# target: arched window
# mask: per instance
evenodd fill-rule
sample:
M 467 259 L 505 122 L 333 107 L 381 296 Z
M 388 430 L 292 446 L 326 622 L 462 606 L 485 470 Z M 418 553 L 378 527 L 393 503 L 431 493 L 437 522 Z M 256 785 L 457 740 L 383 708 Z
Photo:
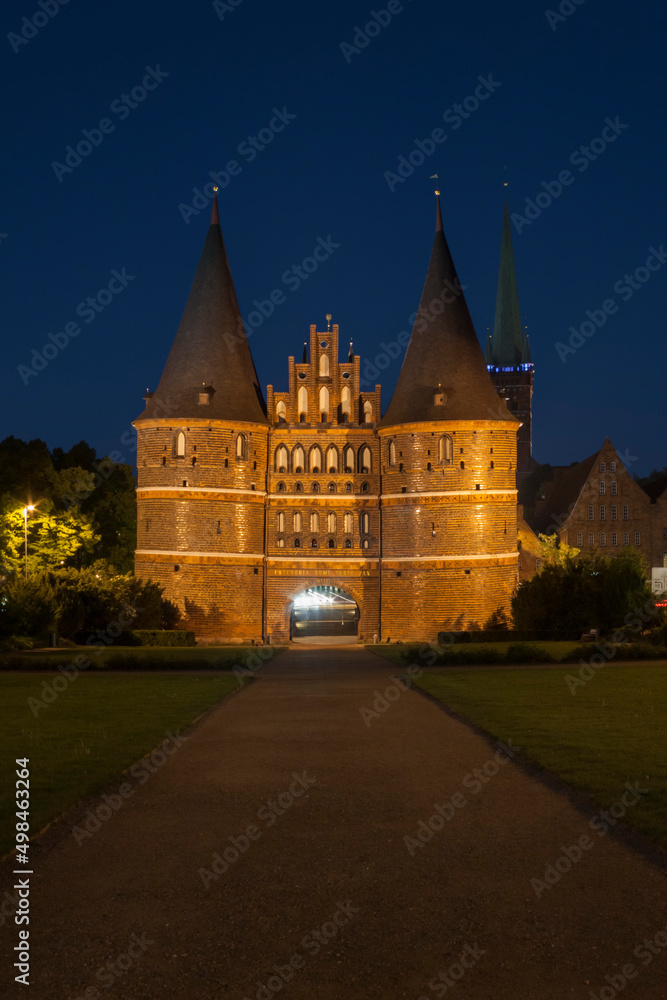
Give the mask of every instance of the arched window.
M 298 537 L 294 539 L 293 546 L 294 547 L 296 548 L 301 546 L 301 542 L 299 538 Z
M 285 515 L 282 511 L 277 514 L 276 521 L 276 530 L 280 533 L 284 532 L 285 528 Z
M 333 538 L 329 538 L 328 543 L 327 542 L 328 548 L 333 549 L 335 546 L 335 542 Z
M 311 472 L 316 473 L 320 472 L 322 469 L 322 452 L 319 446 L 316 445 L 311 448 L 309 456 L 309 468 Z
M 304 471 L 305 463 L 305 456 L 303 447 L 301 445 L 297 445 L 293 450 L 292 455 L 292 471 L 299 473 Z
M 360 448 L 359 455 L 359 471 L 365 473 L 370 473 L 372 470 L 372 462 L 371 451 L 368 445 L 364 445 Z
M 319 364 L 319 376 L 324 377 L 329 376 L 330 372 L 329 367 L 329 359 L 327 355 L 323 353 L 320 357 Z
M 393 439 L 389 441 L 388 448 L 388 463 L 392 466 L 396 464 L 396 447 L 395 440 Z
M 307 420 L 308 410 L 308 392 L 305 386 L 300 386 L 297 395 L 297 407 L 299 415 L 299 420 Z
M 466 462 L 462 461 L 460 463 L 460 469 L 465 469 L 465 463 Z
M 320 488 L 318 483 L 316 482 L 312 484 L 311 488 L 311 492 L 314 493 L 318 493 L 320 492 Z
M 368 400 L 366 400 L 363 405 L 364 422 L 372 422 L 373 416 L 373 410 L 372 403 Z
M 599 471 L 603 474 L 606 470 L 606 465 L 603 461 L 599 463 Z
M 327 449 L 326 456 L 326 470 L 330 472 L 337 473 L 338 469 L 339 457 L 337 447 L 331 446 Z
M 313 534 L 319 532 L 319 515 L 316 511 L 310 514 L 310 530 Z
M 276 403 L 276 418 L 278 422 L 286 422 L 287 412 L 285 401 L 281 400 Z
M 337 491 L 336 484 L 332 482 L 331 481 L 328 485 L 328 492 L 332 493 L 336 493 Z
M 361 487 L 361 492 L 365 492 L 364 493 L 369 491 L 369 486 L 368 482 L 362 482 Z
M 335 513 L 327 513 L 327 531 L 330 533 L 334 533 L 336 530 L 336 517 Z
M 299 512 L 295 512 L 293 515 L 293 528 L 294 532 L 302 532 L 302 514 Z
M 327 421 L 329 413 L 329 389 L 325 386 L 321 386 L 319 394 L 319 408 L 323 421 Z
M 352 494 L 353 490 L 352 483 L 349 482 L 345 484 L 345 491 Z
M 355 464 L 355 453 L 352 446 L 347 446 L 344 451 L 344 471 L 348 473 L 354 472 Z
M 360 517 L 360 526 L 361 534 L 368 534 L 370 531 L 370 516 L 368 512 L 363 512 Z
M 344 547 L 347 549 L 351 549 L 352 547 L 352 542 L 349 538 L 347 539 L 346 539 L 344 543 Z
M 318 546 L 318 540 L 315 538 L 314 537 L 311 541 L 311 547 L 313 548 L 317 548 Z
M 276 541 L 276 547 L 280 548 L 284 548 L 285 544 L 285 542 L 284 538 L 278 538 Z
M 614 462 L 610 462 L 609 468 L 611 472 L 616 472 L 616 463 Z
M 453 446 L 451 437 L 448 435 L 443 435 L 438 442 L 438 463 L 443 464 L 448 464 L 452 462 L 453 456 Z
M 295 492 L 303 492 L 303 485 L 301 482 L 297 482 L 295 486 Z
M 185 445 L 186 441 L 184 432 L 180 431 L 176 436 L 175 451 L 177 457 L 185 457 Z
M 280 492 L 284 492 L 285 490 L 285 483 L 280 481 L 277 485 L 277 491 Z
M 361 546 L 364 550 L 369 548 L 369 541 L 367 538 L 363 538 L 361 542 Z
M 287 472 L 289 458 L 287 449 L 283 444 L 277 448 L 275 455 L 275 471 L 283 473 Z
M 248 454 L 247 438 L 243 433 L 238 433 L 236 438 L 235 451 L 237 460 L 247 460 Z
M 344 516 L 344 532 L 350 535 L 353 531 L 353 515 L 350 513 L 346 513 Z
M 351 411 L 352 407 L 351 400 L 351 392 L 349 386 L 343 386 L 341 393 L 341 412 L 349 418 L 351 417 Z

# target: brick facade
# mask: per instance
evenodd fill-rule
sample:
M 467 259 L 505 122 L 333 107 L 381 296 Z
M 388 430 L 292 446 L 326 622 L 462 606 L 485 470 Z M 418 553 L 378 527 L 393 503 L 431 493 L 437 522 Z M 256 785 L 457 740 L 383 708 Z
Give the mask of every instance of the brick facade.
M 289 391 L 267 390 L 268 427 L 250 422 L 194 418 L 157 418 L 138 421 L 138 521 L 137 574 L 158 581 L 183 613 L 183 624 L 200 635 L 231 642 L 289 641 L 292 601 L 309 586 L 335 586 L 354 598 L 359 608 L 359 636 L 365 639 L 436 639 L 438 631 L 486 621 L 498 608 L 507 612 L 517 577 L 516 421 L 436 421 L 379 430 L 380 385 L 370 392 L 359 391 L 359 356 L 338 362 L 338 326 L 322 332 L 311 326 L 308 362 L 289 358 Z

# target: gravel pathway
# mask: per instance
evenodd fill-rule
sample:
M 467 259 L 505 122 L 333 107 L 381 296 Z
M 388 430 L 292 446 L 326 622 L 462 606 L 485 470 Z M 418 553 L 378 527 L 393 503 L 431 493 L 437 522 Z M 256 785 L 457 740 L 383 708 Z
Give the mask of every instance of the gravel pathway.
M 270 1000 L 279 995 L 290 1000 L 397 1000 L 455 996 L 463 1000 L 610 1000 L 619 992 L 630 1000 L 667 999 L 667 878 L 643 856 L 610 836 L 601 836 L 569 800 L 512 763 L 512 745 L 493 745 L 420 694 L 391 686 L 386 709 L 371 716 L 375 696 L 392 684 L 393 666 L 363 649 L 300 646 L 259 668 L 255 682 L 207 715 L 154 775 L 131 779 L 132 794 L 89 836 L 80 810 L 71 812 L 33 847 L 32 922 L 33 961 L 30 989 L 10 985 L 5 996 L 97 1000 Z M 16 927 L 3 925 L 1 983 L 9 981 Z

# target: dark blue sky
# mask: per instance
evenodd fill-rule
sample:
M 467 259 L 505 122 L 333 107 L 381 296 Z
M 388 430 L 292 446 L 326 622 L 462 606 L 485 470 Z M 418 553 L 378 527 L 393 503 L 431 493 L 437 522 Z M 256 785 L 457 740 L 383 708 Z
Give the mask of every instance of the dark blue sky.
M 219 195 L 224 233 L 242 312 L 279 287 L 287 299 L 249 338 L 261 382 L 287 388 L 287 355 L 299 353 L 311 321 L 323 327 L 329 311 L 366 364 L 403 330 L 419 302 L 434 229 L 433 173 L 439 173 L 446 231 L 480 340 L 493 323 L 506 167 L 511 211 L 517 214 L 565 169 L 573 179 L 533 222 L 513 228 L 519 292 L 535 361 L 534 452 L 538 460 L 561 464 L 584 458 L 609 437 L 639 475 L 665 465 L 665 318 L 667 264 L 655 257 L 628 292 L 624 281 L 667 241 L 665 166 L 665 11 L 655 4 L 630 8 L 620 0 L 560 3 L 573 13 L 550 25 L 543 6 L 532 2 L 444 4 L 419 0 L 392 1 L 392 20 L 354 53 L 355 31 L 388 3 L 213 2 L 67 3 L 36 30 L 28 21 L 45 21 L 38 0 L 6 0 L 2 9 L 2 88 L 6 126 L 0 249 L 3 264 L 4 368 L 0 436 L 38 437 L 65 448 L 84 437 L 101 452 L 117 451 L 131 462 L 130 421 L 142 411 L 144 388 L 155 389 L 182 312 L 208 224 L 210 208 L 183 218 L 210 173 L 236 160 L 236 171 Z M 438 127 L 447 138 L 393 192 L 385 177 Z M 297 290 L 283 281 L 284 273 L 310 255 L 320 237 L 340 245 Z M 556 348 L 610 298 L 618 309 L 563 362 Z M 25 371 L 67 325 L 80 331 L 35 375 Z M 481 76 L 493 90 L 464 120 L 446 112 L 474 93 Z M 90 153 L 64 171 L 66 151 L 105 120 Z M 283 127 L 261 151 L 242 144 L 272 123 Z M 399 370 L 400 358 L 379 376 L 386 408 Z M 78 304 L 106 288 L 93 314 Z M 274 111 L 296 116 L 283 126 Z M 41 1 L 53 13 L 56 0 Z

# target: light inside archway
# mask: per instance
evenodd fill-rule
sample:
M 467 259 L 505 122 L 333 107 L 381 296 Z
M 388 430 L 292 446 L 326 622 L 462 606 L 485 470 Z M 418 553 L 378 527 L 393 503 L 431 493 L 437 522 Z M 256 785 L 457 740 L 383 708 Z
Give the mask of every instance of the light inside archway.
M 356 606 L 356 602 L 340 591 L 328 589 L 311 588 L 298 595 L 294 600 L 293 606 L 295 609 L 300 608 L 307 608 L 339 605 Z

